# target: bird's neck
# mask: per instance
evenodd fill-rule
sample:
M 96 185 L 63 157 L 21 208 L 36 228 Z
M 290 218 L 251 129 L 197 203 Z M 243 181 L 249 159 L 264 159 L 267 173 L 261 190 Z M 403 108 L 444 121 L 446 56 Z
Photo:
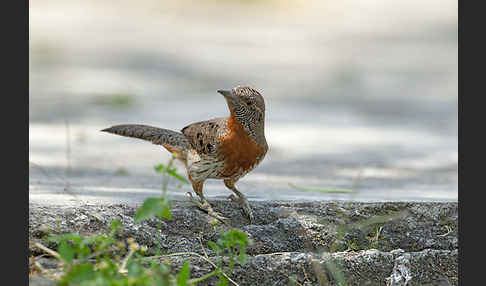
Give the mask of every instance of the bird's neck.
M 260 118 L 259 122 L 255 118 L 243 116 L 239 116 L 232 110 L 228 119 L 228 128 L 230 131 L 235 131 L 242 128 L 249 137 L 255 141 L 258 145 L 263 146 L 267 146 L 267 145 L 264 133 L 264 118 Z

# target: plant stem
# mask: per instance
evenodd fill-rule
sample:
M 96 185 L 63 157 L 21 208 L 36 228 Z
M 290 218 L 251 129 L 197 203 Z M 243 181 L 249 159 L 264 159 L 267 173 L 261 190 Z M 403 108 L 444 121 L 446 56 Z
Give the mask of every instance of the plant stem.
M 227 272 L 228 276 L 231 273 L 235 263 L 234 258 L 233 248 L 231 247 L 229 247 L 228 251 L 230 259 L 229 264 L 229 266 Z
M 133 254 L 135 251 L 132 249 L 130 249 L 130 250 L 126 257 L 125 257 L 119 270 L 120 273 L 124 273 L 126 272 L 125 267 L 126 269 L 126 265 L 129 259 Z
M 198 278 L 194 278 L 189 280 L 189 284 L 195 284 L 203 281 L 213 276 L 217 275 L 220 271 L 219 269 L 215 269 L 215 270 L 205 275 Z
M 167 192 L 167 189 L 170 177 L 168 171 L 172 167 L 174 159 L 174 156 L 172 156 L 166 168 L 163 173 L 163 177 L 162 192 L 162 196 L 165 197 Z
M 57 258 L 60 259 L 61 259 L 61 258 L 58 252 L 55 251 L 48 248 L 41 244 L 37 242 L 33 244 L 35 245 L 35 246 L 44 251 L 52 256 Z
M 157 227 L 159 234 L 158 244 L 157 255 L 160 255 L 161 247 L 161 239 L 162 241 L 161 232 L 161 226 L 162 228 L 161 220 L 162 219 L 158 218 L 157 217 L 158 221 Z

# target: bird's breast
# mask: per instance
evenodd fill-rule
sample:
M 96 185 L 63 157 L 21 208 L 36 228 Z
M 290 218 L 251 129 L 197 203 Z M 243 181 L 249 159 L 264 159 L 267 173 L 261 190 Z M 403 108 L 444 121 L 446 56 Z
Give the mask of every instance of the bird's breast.
M 236 120 L 230 117 L 227 124 L 228 131 L 226 135 L 222 136 L 220 139 L 221 144 L 219 150 L 219 158 L 224 161 L 224 167 L 220 174 L 223 177 L 232 177 L 244 175 L 255 167 L 263 158 L 266 152 L 266 146 L 260 146 L 251 138 L 240 123 Z

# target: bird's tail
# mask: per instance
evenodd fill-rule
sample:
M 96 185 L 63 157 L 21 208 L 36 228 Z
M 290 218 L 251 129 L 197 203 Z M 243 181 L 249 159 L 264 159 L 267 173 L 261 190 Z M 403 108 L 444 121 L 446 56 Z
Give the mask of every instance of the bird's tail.
M 154 144 L 161 145 L 167 149 L 168 151 L 177 153 L 182 156 L 184 156 L 190 145 L 186 138 L 182 133 L 166 129 L 159 128 L 146 125 L 125 124 L 123 125 L 118 125 L 114 126 L 101 130 L 101 131 L 115 134 L 123 136 L 137 138 L 152 142 Z

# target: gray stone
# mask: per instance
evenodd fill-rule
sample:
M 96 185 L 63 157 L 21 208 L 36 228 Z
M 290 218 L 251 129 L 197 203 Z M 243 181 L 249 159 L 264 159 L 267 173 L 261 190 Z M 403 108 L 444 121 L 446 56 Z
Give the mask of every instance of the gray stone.
M 237 228 L 245 232 L 254 242 L 248 249 L 249 260 L 245 265 L 234 267 L 231 277 L 241 285 L 289 285 L 294 282 L 304 285 L 339 285 L 343 281 L 348 285 L 458 285 L 458 274 L 457 203 L 396 202 L 392 203 L 322 202 L 295 203 L 274 201 L 250 202 L 257 220 L 251 225 L 236 203 L 228 201 L 212 201 L 214 209 L 230 219 L 228 225 L 213 223 L 213 219 L 189 203 L 182 201 L 172 201 L 172 219 L 161 222 L 158 230 L 159 220 L 151 219 L 135 224 L 133 218 L 138 208 L 125 205 L 86 205 L 74 208 L 30 205 L 29 214 L 29 256 L 41 255 L 42 251 L 33 246 L 33 242 L 40 242 L 49 247 L 56 247 L 44 240 L 50 234 L 73 232 L 88 234 L 105 231 L 113 220 L 121 221 L 123 228 L 120 239 L 132 237 L 140 244 L 148 246 L 153 254 L 160 242 L 162 253 L 191 252 L 203 253 L 202 246 L 213 261 L 217 261 L 207 242 L 216 241 L 222 231 Z M 191 276 L 196 277 L 212 272 L 212 266 L 199 257 L 171 257 L 171 263 L 175 270 L 182 265 L 185 259 L 191 259 Z M 206 281 L 201 285 L 211 285 L 215 279 Z M 38 263 L 46 264 L 45 260 Z

